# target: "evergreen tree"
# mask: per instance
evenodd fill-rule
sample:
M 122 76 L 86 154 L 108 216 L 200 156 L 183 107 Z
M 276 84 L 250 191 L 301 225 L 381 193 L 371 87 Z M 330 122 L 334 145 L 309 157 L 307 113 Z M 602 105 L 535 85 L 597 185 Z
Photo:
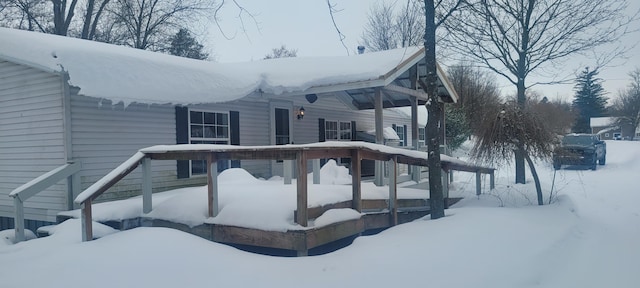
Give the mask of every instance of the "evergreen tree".
M 445 133 L 448 147 L 452 150 L 459 148 L 471 135 L 471 130 L 470 126 L 465 109 L 459 105 L 445 105 Z
M 197 42 L 197 41 L 190 33 L 187 28 L 181 28 L 175 35 L 170 38 L 170 46 L 168 50 L 169 54 L 188 58 L 197 59 L 203 60 L 208 58 L 208 53 L 203 52 L 203 45 Z
M 578 133 L 590 133 L 590 118 L 604 116 L 606 111 L 607 98 L 604 96 L 605 92 L 601 84 L 603 80 L 597 77 L 598 73 L 597 69 L 590 71 L 588 67 L 577 77 L 574 89 L 576 93 L 572 104 L 574 111 L 576 111 L 577 118 L 572 131 Z

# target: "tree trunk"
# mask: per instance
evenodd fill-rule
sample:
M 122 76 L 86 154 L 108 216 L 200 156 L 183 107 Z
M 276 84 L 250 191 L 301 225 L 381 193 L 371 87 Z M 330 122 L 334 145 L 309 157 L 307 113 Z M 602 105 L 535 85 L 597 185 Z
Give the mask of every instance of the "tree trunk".
M 428 120 L 426 130 L 428 151 L 429 184 L 431 219 L 436 219 L 444 217 L 444 205 L 442 181 L 442 174 L 439 141 L 440 133 L 440 125 L 441 111 L 437 93 L 437 78 L 435 44 L 435 31 L 436 27 L 435 22 L 435 11 L 434 0 L 425 0 L 425 12 L 426 24 L 424 40 L 426 67 L 427 72 L 426 77 L 426 92 L 429 97 L 426 106 L 428 113 Z
M 524 60 L 525 55 L 521 55 L 518 64 L 518 73 L 521 75 L 518 77 L 517 88 L 517 98 L 518 108 L 522 110 L 525 108 L 526 99 L 525 92 L 526 88 L 524 78 L 525 65 Z M 526 183 L 525 176 L 524 151 L 525 153 L 523 143 L 519 143 L 516 151 L 515 152 L 515 183 L 524 184 Z
M 536 170 L 534 164 L 526 151 L 522 150 L 522 154 L 527 161 L 533 177 L 534 179 L 537 194 L 538 204 L 539 205 L 543 205 L 543 198 L 540 181 Z
M 87 9 L 84 20 L 83 27 L 81 34 L 81 38 L 84 39 L 89 39 L 89 37 L 91 26 L 93 14 L 93 12 L 95 5 L 95 0 L 88 0 L 87 5 Z

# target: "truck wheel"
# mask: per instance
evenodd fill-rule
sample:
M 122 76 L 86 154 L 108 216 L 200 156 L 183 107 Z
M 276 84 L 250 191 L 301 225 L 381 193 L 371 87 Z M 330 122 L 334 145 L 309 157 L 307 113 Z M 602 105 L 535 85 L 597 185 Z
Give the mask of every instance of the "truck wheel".
M 603 155 L 602 159 L 599 160 L 599 165 L 605 165 L 606 163 L 606 155 L 607 154 Z
M 597 168 L 597 159 L 595 155 L 594 155 L 590 168 L 592 170 L 596 170 Z

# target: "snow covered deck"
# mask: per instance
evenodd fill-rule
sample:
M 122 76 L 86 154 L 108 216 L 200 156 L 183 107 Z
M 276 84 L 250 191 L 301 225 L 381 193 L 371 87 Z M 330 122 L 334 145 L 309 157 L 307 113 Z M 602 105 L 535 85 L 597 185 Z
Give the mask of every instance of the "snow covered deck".
M 295 250 L 302 256 L 311 248 L 360 233 L 367 229 L 384 228 L 416 219 L 429 213 L 428 192 L 414 189 L 399 189 L 395 177 L 398 164 L 427 166 L 427 153 L 361 142 L 324 142 L 301 145 L 263 146 L 200 145 L 163 145 L 142 149 L 128 160 L 79 195 L 74 201 L 82 206 L 80 216 L 83 224 L 83 240 L 93 239 L 92 230 L 92 201 L 141 164 L 143 173 L 142 198 L 141 225 L 168 226 L 189 232 L 217 242 L 240 244 Z M 151 194 L 150 160 L 206 160 L 209 170 L 205 197 L 174 200 L 177 204 L 184 204 L 183 208 L 154 203 L 158 198 Z M 215 167 L 218 160 L 241 160 L 258 159 L 296 161 L 297 177 L 295 185 L 283 185 L 279 182 L 258 180 L 241 169 L 224 170 L 218 177 Z M 351 158 L 351 176 L 345 171 L 342 178 L 345 185 L 324 185 L 319 182 L 311 185 L 307 182 L 308 160 L 339 158 Z M 363 183 L 360 174 L 360 164 L 363 159 L 389 162 L 390 176 L 388 187 L 377 187 L 370 183 Z M 163 215 L 196 211 L 201 219 L 189 222 L 163 217 Z M 474 168 L 467 163 L 442 155 L 442 167 Z M 228 182 L 229 174 L 245 174 L 245 180 Z M 194 200 L 202 209 L 188 209 Z M 234 197 L 242 201 L 229 201 Z M 199 193 L 204 196 L 204 186 Z

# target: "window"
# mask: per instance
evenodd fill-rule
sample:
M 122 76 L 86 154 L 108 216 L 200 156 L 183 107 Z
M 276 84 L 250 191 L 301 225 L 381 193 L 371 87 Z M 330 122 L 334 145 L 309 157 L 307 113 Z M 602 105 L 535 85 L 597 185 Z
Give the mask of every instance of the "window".
M 352 140 L 352 131 L 351 122 L 327 121 L 325 121 L 325 140 L 339 140 L 348 141 Z
M 275 108 L 275 135 L 276 145 L 282 145 L 291 143 L 290 142 L 289 119 L 289 109 Z
M 189 114 L 189 137 L 189 144 L 229 144 L 229 114 L 227 113 L 196 111 L 191 110 Z M 193 160 L 191 163 L 191 175 L 199 175 L 207 173 L 206 161 L 202 160 Z M 228 161 L 218 161 L 218 171 L 221 171 L 229 167 Z
M 334 140 L 337 141 L 352 141 L 352 122 L 329 121 L 325 121 L 325 139 L 328 141 Z M 339 158 L 335 159 L 338 164 L 349 165 L 351 158 Z
M 425 141 L 426 137 L 425 132 L 425 128 L 419 128 L 418 131 L 418 141 L 421 146 L 424 146 L 426 142 Z
M 402 146 L 406 146 L 405 139 L 405 127 L 401 125 L 396 125 L 395 128 L 395 130 L 397 134 L 399 137 L 399 145 Z

